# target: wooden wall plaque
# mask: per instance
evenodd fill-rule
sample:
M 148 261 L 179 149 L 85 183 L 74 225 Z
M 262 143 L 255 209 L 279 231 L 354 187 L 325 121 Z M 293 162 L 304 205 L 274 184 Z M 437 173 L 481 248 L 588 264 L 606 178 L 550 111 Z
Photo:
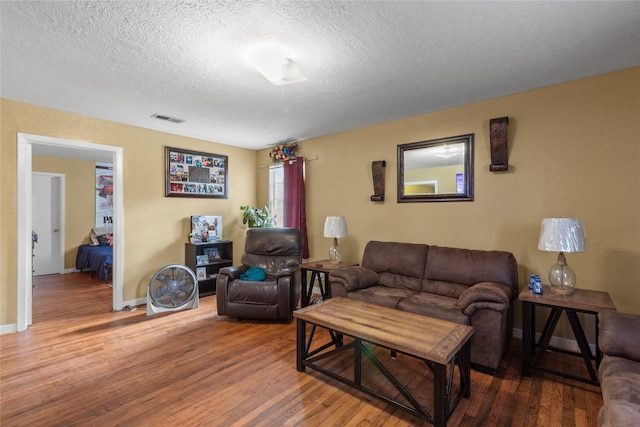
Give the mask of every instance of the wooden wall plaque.
M 508 157 L 507 134 L 508 117 L 502 117 L 500 118 L 490 119 L 490 140 L 491 160 L 490 171 L 494 172 L 499 171 L 504 171 L 508 170 Z

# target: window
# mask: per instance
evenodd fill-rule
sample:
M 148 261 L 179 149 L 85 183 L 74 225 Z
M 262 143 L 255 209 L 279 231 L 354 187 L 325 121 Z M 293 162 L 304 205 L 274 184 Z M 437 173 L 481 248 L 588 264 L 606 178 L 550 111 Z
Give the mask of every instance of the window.
M 274 166 L 271 166 L 269 170 L 269 207 L 275 221 L 274 225 L 280 227 L 284 227 L 284 169 L 282 164 Z

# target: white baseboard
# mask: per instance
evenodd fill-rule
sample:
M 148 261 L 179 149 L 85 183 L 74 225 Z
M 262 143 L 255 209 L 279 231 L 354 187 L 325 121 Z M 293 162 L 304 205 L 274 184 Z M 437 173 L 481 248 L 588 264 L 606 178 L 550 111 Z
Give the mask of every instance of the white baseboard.
M 142 305 L 146 305 L 147 301 L 147 299 L 145 296 L 144 298 L 140 298 L 133 300 L 124 301 L 123 304 L 123 306 L 127 306 L 134 307 Z
M 575 352 L 580 352 L 579 346 L 575 340 L 572 340 L 555 336 L 552 336 L 549 345 L 563 350 Z M 522 329 L 513 328 L 513 337 L 517 338 L 522 339 Z M 592 354 L 595 354 L 596 349 L 595 344 L 589 344 Z M 540 333 L 536 333 L 536 342 L 538 341 L 541 335 Z
M 17 331 L 17 324 L 10 324 L 6 325 L 0 325 L 0 335 L 2 335 L 12 333 L 16 333 Z

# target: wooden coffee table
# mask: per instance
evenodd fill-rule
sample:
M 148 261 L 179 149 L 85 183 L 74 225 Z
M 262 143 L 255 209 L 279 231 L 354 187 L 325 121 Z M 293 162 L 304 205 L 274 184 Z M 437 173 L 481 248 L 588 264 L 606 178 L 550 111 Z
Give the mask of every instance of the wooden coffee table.
M 300 309 L 293 313 L 297 321 L 297 370 L 302 372 L 309 367 L 395 406 L 401 408 L 438 426 L 445 426 L 448 419 L 462 397 L 470 397 L 470 338 L 473 333 L 473 327 L 346 298 L 337 297 Z M 421 359 L 432 370 L 434 378 L 434 408 L 432 416 L 382 364 L 363 343 L 369 343 Z M 361 379 L 362 357 L 363 352 L 413 407 L 407 406 L 362 385 Z M 353 349 L 354 360 L 353 380 L 339 375 L 315 363 L 316 362 Z M 331 337 L 330 341 L 310 350 L 316 326 L 328 329 Z M 457 364 L 459 368 L 460 387 L 457 395 L 451 400 L 453 372 Z M 343 335 L 352 337 L 354 341 L 343 345 Z M 310 332 L 307 338 L 307 324 L 311 325 Z

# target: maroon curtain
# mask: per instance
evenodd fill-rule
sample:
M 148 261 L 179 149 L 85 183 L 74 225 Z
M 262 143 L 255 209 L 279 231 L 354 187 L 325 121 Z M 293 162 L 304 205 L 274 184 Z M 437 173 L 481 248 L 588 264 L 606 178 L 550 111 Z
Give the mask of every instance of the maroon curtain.
M 298 156 L 294 162 L 284 160 L 284 215 L 283 222 L 284 227 L 296 228 L 302 230 L 303 234 L 303 259 L 309 258 L 306 217 L 306 208 L 304 178 L 304 159 Z

